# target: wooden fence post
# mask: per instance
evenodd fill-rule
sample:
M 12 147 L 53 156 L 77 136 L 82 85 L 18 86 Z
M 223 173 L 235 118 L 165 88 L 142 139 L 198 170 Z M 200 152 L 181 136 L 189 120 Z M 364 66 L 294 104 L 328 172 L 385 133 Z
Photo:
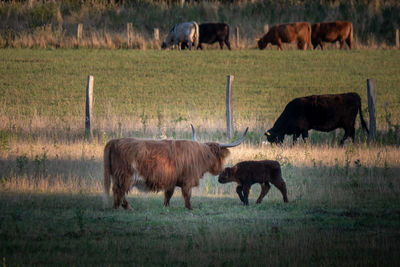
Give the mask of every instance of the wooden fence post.
M 77 37 L 78 43 L 80 43 L 82 38 L 83 28 L 83 24 L 79 23 L 77 29 Z
M 235 33 L 236 37 L 236 45 L 239 50 L 240 46 L 239 48 L 240 39 L 239 32 L 239 27 L 236 27 Z
M 159 29 L 158 28 L 154 28 L 154 40 L 158 42 L 159 40 Z
M 370 121 L 369 126 L 369 131 L 368 142 L 375 141 L 376 133 L 376 126 L 375 107 L 375 102 L 374 83 L 374 79 L 367 79 L 367 88 L 368 100 L 369 120 Z
M 129 49 L 132 45 L 133 37 L 133 27 L 132 23 L 127 23 L 127 42 Z
M 86 95 L 86 117 L 85 121 L 86 137 L 87 138 L 91 140 L 93 139 L 92 122 L 92 116 L 93 96 L 93 88 L 94 80 L 93 76 L 89 75 L 88 78 L 87 82 Z
M 395 36 L 395 44 L 397 49 L 399 49 L 400 47 L 400 42 L 399 37 L 400 39 L 399 34 L 400 36 L 399 31 L 399 29 L 396 29 Z
M 268 33 L 269 29 L 269 25 L 267 24 L 265 24 L 264 27 L 264 33 Z
M 56 47 L 58 48 L 61 47 L 62 35 L 63 27 L 61 24 L 58 26 L 57 35 L 57 43 Z
M 233 128 L 232 109 L 231 103 L 232 101 L 232 86 L 234 78 L 234 76 L 232 75 L 228 75 L 227 78 L 226 97 L 226 109 L 227 129 L 227 136 L 231 139 L 233 136 Z
M 182 8 L 184 6 L 185 2 L 185 0 L 180 0 L 180 7 Z

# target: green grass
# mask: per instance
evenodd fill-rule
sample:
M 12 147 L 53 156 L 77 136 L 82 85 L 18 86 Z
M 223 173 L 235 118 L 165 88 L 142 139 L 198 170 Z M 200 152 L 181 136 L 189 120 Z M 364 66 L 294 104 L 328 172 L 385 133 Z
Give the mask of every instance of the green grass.
M 154 133 L 164 126 L 171 133 L 183 127 L 189 131 L 189 122 L 209 132 L 225 128 L 225 92 L 227 75 L 234 75 L 233 94 L 233 115 L 235 128 L 241 130 L 248 124 L 252 131 L 259 133 L 270 127 L 290 100 L 296 97 L 314 94 L 340 93 L 354 91 L 361 95 L 364 113 L 368 119 L 367 106 L 366 79 L 371 78 L 375 79 L 377 124 L 379 130 L 388 130 L 388 121 L 395 125 L 399 123 L 400 113 L 399 104 L 400 96 L 398 88 L 400 81 L 400 54 L 398 50 L 308 51 L 260 51 L 256 50 L 234 51 L 150 51 L 116 50 L 0 50 L 0 79 L 1 113 L 4 122 L 1 128 L 15 133 L 38 132 L 48 136 L 56 129 L 59 135 L 67 135 L 82 128 L 85 109 L 85 93 L 86 81 L 89 74 L 94 76 L 94 134 L 100 138 L 104 132 L 116 135 L 119 131 L 125 134 L 133 131 L 144 132 L 144 127 Z
M 400 260 L 400 207 L 399 152 L 395 145 L 399 145 L 400 53 L 396 50 L 263 51 L 253 50 L 231 51 L 182 51 L 91 50 L 87 49 L 65 50 L 6 49 L 0 51 L 0 255 L 3 266 L 69 265 L 210 266 L 344 266 L 395 266 Z M 102 151 L 105 141 L 115 136 L 134 136 L 156 138 L 161 130 L 165 130 L 169 138 L 190 138 L 189 122 L 196 126 L 201 140 L 224 140 L 226 77 L 234 74 L 233 97 L 234 126 L 238 132 L 250 125 L 247 144 L 233 149 L 227 165 L 250 159 L 274 159 L 280 161 L 288 189 L 289 204 L 284 204 L 278 190 L 273 187 L 260 206 L 254 203 L 260 191 L 259 186 L 253 185 L 249 207 L 244 207 L 236 196 L 234 184 L 220 185 L 214 176 L 206 175 L 192 196 L 193 211 L 186 210 L 178 189 L 173 197 L 169 208 L 163 207 L 163 195 L 130 193 L 128 200 L 134 209 L 132 213 L 103 207 L 101 192 L 102 176 Z M 363 109 L 367 118 L 366 78 L 374 78 L 376 87 L 377 123 L 381 142 L 374 145 L 358 142 L 341 147 L 330 146 L 332 134 L 311 133 L 311 143 L 292 146 L 261 146 L 262 134 L 276 119 L 291 98 L 307 95 L 354 91 L 361 94 Z M 86 79 L 89 74 L 94 75 L 94 142 L 90 143 L 83 139 Z
M 351 186 L 346 179 L 333 176 L 326 179 L 311 174 L 309 177 L 287 178 L 290 203 L 284 204 L 277 189 L 273 187 L 260 206 L 255 204 L 256 193 L 252 191 L 249 207 L 242 206 L 237 196 L 196 196 L 192 198 L 193 211 L 186 210 L 178 193 L 173 197 L 170 208 L 163 207 L 162 195 L 131 195 L 128 199 L 133 207 L 133 213 L 120 210 L 102 209 L 102 196 L 89 194 L 61 194 L 2 192 L 0 196 L 1 231 L 0 236 L 0 253 L 6 266 L 27 265 L 108 265 L 216 266 L 260 266 L 319 266 L 323 265 L 336 266 L 374 266 L 378 265 L 395 266 L 400 259 L 400 208 L 398 178 L 394 182 L 395 191 L 385 192 L 380 190 L 391 187 L 380 177 L 369 179 L 364 177 L 358 186 Z M 291 172 L 284 168 L 284 173 Z M 297 174 L 303 170 L 296 169 Z

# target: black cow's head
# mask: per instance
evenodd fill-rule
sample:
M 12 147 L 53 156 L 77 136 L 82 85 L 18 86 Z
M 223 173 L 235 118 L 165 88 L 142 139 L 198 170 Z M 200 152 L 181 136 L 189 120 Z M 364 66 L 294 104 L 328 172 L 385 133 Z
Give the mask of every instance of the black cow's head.
M 268 43 L 263 39 L 265 38 L 261 38 L 257 40 L 258 48 L 261 50 L 265 48 L 266 48 L 266 47 Z
M 280 134 L 275 132 L 271 129 L 264 133 L 267 138 L 268 142 L 273 143 L 283 143 L 284 138 L 284 134 Z
M 161 46 L 162 49 L 166 49 L 167 47 L 166 43 L 164 41 Z
M 232 167 L 226 167 L 223 172 L 219 174 L 218 178 L 218 182 L 223 184 L 226 183 L 230 182 L 235 181 L 235 175 L 237 168 L 236 166 Z

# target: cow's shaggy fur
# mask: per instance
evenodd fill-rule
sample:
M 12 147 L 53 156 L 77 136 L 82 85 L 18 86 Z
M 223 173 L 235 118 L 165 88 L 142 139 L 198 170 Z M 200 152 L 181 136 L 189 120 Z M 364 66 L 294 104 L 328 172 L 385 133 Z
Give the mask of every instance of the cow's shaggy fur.
M 311 38 L 314 49 L 316 49 L 318 45 L 323 49 L 323 42 L 329 42 L 334 43 L 339 40 L 341 50 L 344 46 L 345 41 L 349 48 L 352 49 L 353 37 L 353 24 L 348 21 L 334 21 L 336 22 L 331 22 L 317 23 L 312 25 L 312 33 Z
M 235 182 L 238 184 L 236 190 L 237 194 L 244 205 L 248 205 L 248 197 L 251 186 L 255 183 L 259 183 L 261 186 L 261 193 L 256 202 L 256 203 L 260 203 L 264 197 L 268 192 L 270 188 L 270 183 L 277 187 L 281 191 L 284 202 L 288 202 L 286 184 L 282 177 L 280 164 L 276 161 L 270 160 L 264 160 L 260 161 L 244 161 L 239 163 L 232 167 L 228 167 L 219 175 L 218 180 L 220 183 Z
M 295 22 L 297 23 L 282 24 L 278 24 L 273 26 L 263 37 L 258 40 L 258 45 L 259 49 L 265 49 L 270 42 L 273 45 L 277 45 L 279 50 L 283 50 L 283 43 L 288 43 L 297 42 L 298 49 L 307 50 L 307 44 L 310 48 L 312 47 L 311 42 L 311 27 L 310 23 L 304 22 Z
M 126 199 L 126 195 L 134 185 L 140 190 L 157 192 L 164 190 L 165 198 L 164 204 L 168 206 L 176 186 L 181 187 L 186 208 L 191 209 L 191 205 L 190 200 L 192 187 L 199 185 L 199 181 L 207 171 L 216 176 L 223 170 L 224 161 L 230 153 L 228 147 L 238 146 L 243 140 L 247 132 L 247 128 L 244 134 L 238 141 L 227 145 L 213 142 L 203 143 L 187 140 L 152 140 L 129 138 L 125 138 L 110 140 L 106 145 L 104 151 L 104 189 L 105 201 L 107 202 L 111 185 L 111 181 L 113 182 L 114 208 L 118 208 L 122 203 L 122 207 L 126 209 L 131 209 Z

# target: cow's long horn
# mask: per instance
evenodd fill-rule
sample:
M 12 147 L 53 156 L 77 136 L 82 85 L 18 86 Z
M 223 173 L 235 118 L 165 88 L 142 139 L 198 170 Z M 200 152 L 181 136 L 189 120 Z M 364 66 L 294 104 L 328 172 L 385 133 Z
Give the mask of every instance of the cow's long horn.
M 191 124 L 192 132 L 192 140 L 195 141 L 196 141 L 196 134 L 194 126 Z
M 247 127 L 244 133 L 241 138 L 234 142 L 229 144 L 220 144 L 220 147 L 225 148 L 233 147 L 237 146 L 242 143 L 247 133 L 248 129 L 248 127 Z

